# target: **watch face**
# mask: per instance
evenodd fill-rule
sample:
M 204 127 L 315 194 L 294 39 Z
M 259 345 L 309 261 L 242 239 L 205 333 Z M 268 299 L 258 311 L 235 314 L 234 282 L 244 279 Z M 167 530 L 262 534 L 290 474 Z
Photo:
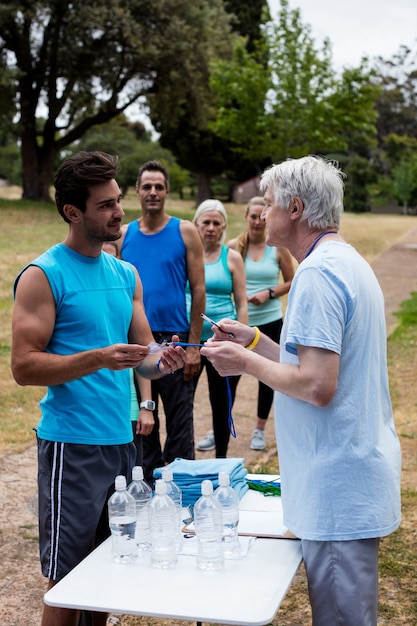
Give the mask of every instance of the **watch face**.
M 140 408 L 145 408 L 145 409 L 153 411 L 155 408 L 155 402 L 153 401 L 148 400 L 140 403 Z

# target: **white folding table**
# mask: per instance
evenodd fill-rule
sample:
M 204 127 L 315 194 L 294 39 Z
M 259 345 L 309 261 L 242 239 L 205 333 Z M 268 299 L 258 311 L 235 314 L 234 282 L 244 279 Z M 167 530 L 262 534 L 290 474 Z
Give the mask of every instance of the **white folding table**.
M 302 559 L 300 541 L 291 539 L 257 538 L 250 547 L 246 556 L 238 560 L 226 560 L 224 568 L 214 572 L 201 571 L 197 568 L 195 556 L 179 555 L 177 567 L 169 570 L 151 568 L 149 554 L 143 556 L 133 565 L 114 564 L 111 557 L 111 539 L 107 540 L 97 548 L 65 577 L 45 594 L 44 599 L 47 605 L 85 610 L 138 615 L 190 621 L 239 625 L 244 626 L 262 626 L 272 621 L 297 571 Z M 252 501 L 257 498 L 267 500 L 260 494 L 249 492 Z M 244 508 L 246 493 L 241 502 Z M 255 475 L 258 478 L 270 476 Z M 278 525 L 283 521 L 278 519 Z

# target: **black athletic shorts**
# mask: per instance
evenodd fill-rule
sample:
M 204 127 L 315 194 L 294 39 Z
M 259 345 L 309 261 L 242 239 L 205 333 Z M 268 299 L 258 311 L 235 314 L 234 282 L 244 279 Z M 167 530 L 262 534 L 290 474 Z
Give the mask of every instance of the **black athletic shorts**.
M 131 479 L 131 470 L 135 463 L 136 449 L 133 443 L 106 446 L 62 443 L 38 439 L 39 534 L 40 558 L 43 575 L 52 580 L 59 580 L 71 570 L 110 534 L 108 521 L 107 502 L 114 489 L 115 476 L 119 474 L 125 475 L 128 483 Z

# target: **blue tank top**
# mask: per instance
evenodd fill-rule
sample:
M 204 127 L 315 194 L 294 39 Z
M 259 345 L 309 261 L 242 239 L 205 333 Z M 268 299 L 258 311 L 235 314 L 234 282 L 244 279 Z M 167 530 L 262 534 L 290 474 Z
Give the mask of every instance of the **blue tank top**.
M 128 225 L 121 251 L 123 259 L 134 265 L 138 271 L 143 285 L 143 296 L 146 313 L 152 332 L 189 332 L 189 323 L 187 317 L 185 295 L 188 274 L 187 269 L 186 248 L 180 230 L 181 219 L 174 217 L 170 217 L 169 221 L 161 231 L 153 234 L 146 234 L 142 233 L 136 220 Z
M 52 291 L 56 306 L 56 320 L 54 330 L 45 351 L 50 353 L 66 355 L 119 343 L 127 343 L 133 308 L 133 297 L 136 285 L 135 273 L 130 265 L 105 253 L 93 258 L 82 255 L 63 244 L 58 244 L 40 256 L 23 269 L 16 279 L 15 288 L 22 273 L 30 265 L 38 266 L 44 271 Z M 130 417 L 130 373 L 129 369 L 117 371 L 102 368 L 95 372 L 64 384 L 50 386 L 40 404 L 42 416 L 37 429 L 38 436 L 45 440 L 84 444 L 101 445 L 123 444 L 132 441 Z
M 248 297 L 260 291 L 271 288 L 278 283 L 280 271 L 280 267 L 277 261 L 277 248 L 266 245 L 264 257 L 261 261 L 252 261 L 246 254 L 245 263 L 246 289 Z M 250 326 L 263 325 L 278 320 L 282 318 L 282 304 L 280 298 L 274 298 L 266 301 L 263 305 L 257 306 L 249 302 L 248 305 L 248 318 Z
M 233 278 L 227 264 L 228 248 L 223 244 L 219 258 L 213 263 L 204 263 L 206 291 L 206 307 L 205 311 L 206 315 L 216 321 L 224 318 L 235 319 L 237 318 L 235 306 L 232 299 L 233 287 Z M 212 337 L 213 333 L 211 329 L 211 324 L 204 320 L 202 329 L 201 338 L 202 342 Z M 190 314 L 191 302 L 191 297 L 188 284 L 187 287 L 187 306 L 188 314 Z

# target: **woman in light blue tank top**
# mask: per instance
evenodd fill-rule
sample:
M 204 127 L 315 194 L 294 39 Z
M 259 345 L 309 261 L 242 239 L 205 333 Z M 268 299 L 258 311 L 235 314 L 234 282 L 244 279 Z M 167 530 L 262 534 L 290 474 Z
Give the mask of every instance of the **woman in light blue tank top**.
M 210 199 L 200 204 L 193 220 L 197 228 L 203 244 L 206 290 L 206 315 L 216 321 L 226 317 L 244 322 L 248 320 L 244 265 L 240 255 L 223 244 L 227 222 L 227 214 L 222 203 L 216 200 Z M 227 380 L 218 374 L 207 358 L 202 356 L 200 373 L 195 378 L 195 389 L 203 368 L 206 368 L 213 423 L 213 430 L 208 433 L 205 439 L 197 444 L 198 450 L 211 450 L 215 448 L 217 458 L 226 457 L 230 434 L 228 425 L 229 409 L 227 386 Z M 201 338 L 203 342 L 213 335 L 209 322 L 204 322 Z M 229 380 L 233 403 L 239 377 L 230 377 Z
M 248 229 L 238 237 L 228 242 L 229 247 L 239 252 L 245 264 L 246 288 L 248 299 L 248 305 L 249 325 L 258 327 L 260 331 L 279 343 L 280 336 L 283 320 L 281 296 L 288 293 L 294 273 L 292 257 L 287 249 L 268 246 L 266 242 L 265 222 L 261 217 L 265 203 L 262 197 L 254 197 L 248 202 L 245 215 Z M 257 451 L 265 448 L 265 425 L 271 409 L 273 398 L 273 390 L 259 381 L 258 388 L 258 402 L 256 423 L 251 442 L 249 446 Z M 280 274 L 282 274 L 283 282 L 279 283 Z

